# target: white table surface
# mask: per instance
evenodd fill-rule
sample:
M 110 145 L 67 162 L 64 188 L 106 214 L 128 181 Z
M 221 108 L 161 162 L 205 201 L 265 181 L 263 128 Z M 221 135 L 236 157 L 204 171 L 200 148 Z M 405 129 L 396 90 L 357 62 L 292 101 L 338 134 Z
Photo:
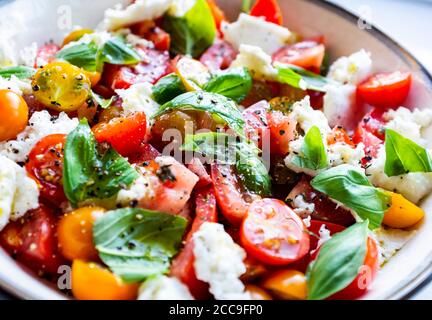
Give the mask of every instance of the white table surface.
M 366 14 L 370 14 L 370 22 L 393 38 L 410 52 L 432 72 L 432 38 L 430 35 L 432 31 L 432 0 L 425 0 L 421 1 L 415 0 L 331 0 L 328 2 L 334 2 L 359 15 Z M 407 298 L 416 300 L 432 299 L 432 275 L 431 278 Z

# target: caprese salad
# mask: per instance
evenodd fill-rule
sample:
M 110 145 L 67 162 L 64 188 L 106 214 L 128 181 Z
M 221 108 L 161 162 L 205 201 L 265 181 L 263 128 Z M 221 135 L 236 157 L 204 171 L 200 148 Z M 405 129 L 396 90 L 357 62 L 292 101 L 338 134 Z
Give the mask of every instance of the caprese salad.
M 407 69 L 376 73 L 368 48 L 344 57 L 332 57 L 323 34 L 307 38 L 284 27 L 282 12 L 276 0 L 246 1 L 236 21 L 229 21 L 215 0 L 136 0 L 127 5 L 108 9 L 101 24 L 94 30 L 77 27 L 59 43 L 32 44 L 14 55 L 3 44 L 0 65 L 0 242 L 3 249 L 36 274 L 57 284 L 67 269 L 71 287 L 58 287 L 76 299 L 232 299 L 358 299 L 370 288 L 379 269 L 409 240 L 425 213 L 419 204 L 432 190 L 431 145 L 424 132 L 432 125 L 432 107 L 411 105 L 409 98 L 413 76 Z

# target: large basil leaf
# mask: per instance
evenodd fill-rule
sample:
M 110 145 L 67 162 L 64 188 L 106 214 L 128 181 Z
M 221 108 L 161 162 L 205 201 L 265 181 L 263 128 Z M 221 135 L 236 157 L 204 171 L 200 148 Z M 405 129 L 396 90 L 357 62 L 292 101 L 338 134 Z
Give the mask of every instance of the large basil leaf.
M 136 208 L 126 208 L 108 212 L 94 222 L 93 232 L 94 242 L 99 253 L 101 260 L 116 274 L 129 282 L 141 281 L 151 276 L 159 275 L 169 271 L 170 260 L 179 250 L 183 235 L 187 226 L 187 221 L 183 217 Z
M 305 136 L 303 145 L 302 150 L 303 156 L 293 156 L 292 163 L 297 166 L 302 168 L 306 168 L 314 170 L 317 170 L 325 168 L 328 166 L 327 154 L 319 128 L 313 125 L 309 130 Z
M 323 244 L 315 261 L 311 262 L 306 273 L 308 292 L 308 299 L 313 300 L 320 300 L 325 299 L 347 287 L 357 276 L 366 256 L 368 231 L 368 222 L 367 220 L 362 223 L 358 223 L 341 232 L 336 234 L 329 240 Z
M 0 77 L 4 78 L 5 79 L 10 80 L 13 75 L 19 79 L 28 79 L 32 77 L 35 73 L 35 69 L 33 68 L 28 67 L 24 66 L 15 66 L 13 67 L 9 67 L 1 68 L 0 71 Z
M 220 94 L 233 100 L 238 103 L 245 99 L 252 87 L 253 80 L 249 72 L 246 68 L 235 68 L 222 71 L 214 75 L 209 82 L 202 88 L 206 91 Z
M 101 61 L 116 65 L 125 65 L 136 64 L 140 62 L 141 58 L 139 54 L 130 45 L 126 43 L 122 37 L 116 37 L 107 41 L 103 47 L 101 51 Z
M 153 116 L 154 118 L 168 112 L 176 110 L 196 110 L 205 111 L 221 119 L 240 136 L 244 136 L 243 128 L 244 122 L 242 115 L 233 101 L 219 94 L 213 93 L 194 91 L 196 92 L 189 92 L 178 96 L 169 102 L 161 106 L 157 113 Z
M 164 18 L 164 30 L 170 34 L 171 38 L 171 53 L 175 55 L 180 54 L 189 55 L 195 58 L 200 56 L 208 47 L 212 45 L 216 36 L 216 28 L 213 16 L 209 7 L 205 0 L 197 0 L 194 6 L 182 17 L 178 17 L 167 15 Z
M 153 97 L 155 101 L 161 105 L 166 103 L 170 101 L 180 95 L 187 92 L 187 91 L 182 81 L 179 76 L 173 73 L 162 78 L 153 86 Z
M 263 196 L 269 196 L 271 193 L 271 180 L 267 168 L 259 157 L 260 150 L 252 143 L 244 141 L 237 141 L 235 137 L 220 133 L 208 132 L 210 133 L 201 133 L 194 135 L 187 135 L 185 138 L 185 143 L 181 148 L 181 150 L 195 152 L 202 154 L 211 161 L 223 164 L 235 164 L 236 170 L 247 190 L 253 193 Z
M 427 150 L 409 139 L 390 129 L 386 129 L 385 146 L 386 154 L 386 158 L 384 172 L 390 177 L 415 172 L 432 172 L 432 162 L 429 154 Z
M 373 229 L 380 227 L 384 214 L 390 206 L 391 202 L 391 198 L 383 190 L 373 187 L 364 174 L 353 167 L 349 165 L 341 165 L 325 171 L 316 176 L 311 182 L 311 186 L 316 190 L 328 195 L 332 199 L 337 201 L 356 212 L 361 219 L 370 221 L 370 228 Z
M 65 48 L 60 51 L 56 54 L 57 59 L 64 60 L 76 66 L 92 72 L 100 70 L 100 65 L 98 65 L 99 48 L 96 44 L 91 42 L 86 44 L 84 43 L 71 46 Z
M 64 153 L 63 184 L 65 195 L 74 206 L 88 199 L 106 199 L 112 197 L 123 187 L 128 186 L 140 176 L 132 167 L 125 158 L 121 157 L 115 150 L 111 148 L 104 152 L 98 152 L 97 143 L 86 119 L 83 119 L 77 127 L 67 137 Z
M 295 88 L 298 88 L 304 90 L 311 90 L 323 92 L 326 92 L 326 86 L 333 81 L 324 77 L 297 66 L 288 64 L 277 64 L 276 66 L 278 73 L 278 80 L 283 83 L 287 84 Z

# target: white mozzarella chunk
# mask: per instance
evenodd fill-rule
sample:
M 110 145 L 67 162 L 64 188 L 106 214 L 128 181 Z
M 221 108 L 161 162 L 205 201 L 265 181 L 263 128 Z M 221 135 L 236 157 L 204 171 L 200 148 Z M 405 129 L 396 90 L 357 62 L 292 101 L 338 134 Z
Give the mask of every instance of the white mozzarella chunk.
M 24 131 L 19 134 L 16 139 L 0 143 L 0 155 L 3 155 L 16 162 L 24 162 L 30 152 L 37 142 L 47 135 L 56 134 L 67 134 L 74 130 L 78 124 L 78 118 L 71 118 L 65 113 L 60 113 L 58 117 L 53 118 L 47 111 L 40 111 L 33 114 L 29 121 L 29 124 Z
M 319 238 L 320 236 L 317 247 L 319 247 L 329 240 L 331 239 L 330 231 L 327 229 L 325 224 L 322 224 L 319 230 Z
M 353 112 L 355 111 L 353 109 L 356 105 L 356 86 L 350 84 L 342 85 L 335 85 L 331 84 L 326 87 L 327 91 L 324 96 L 324 100 L 323 111 L 328 120 L 331 127 L 339 125 L 346 127 L 349 127 Z
M 355 167 L 361 167 L 361 161 L 365 156 L 364 147 L 364 143 L 360 143 L 354 148 L 346 143 L 338 142 L 327 147 L 327 151 L 328 159 L 330 166 L 333 167 L 344 164 L 349 164 Z
M 14 92 L 19 95 L 27 94 L 31 94 L 32 92 L 31 80 L 23 80 L 19 79 L 14 75 L 12 75 L 10 79 L 6 79 L 2 77 L 0 77 L 0 89 L 3 90 L 8 89 Z
M 314 212 L 315 208 L 315 204 L 313 203 L 309 203 L 305 201 L 304 195 L 300 194 L 294 198 L 292 204 L 295 209 L 294 210 L 299 216 L 304 217 L 310 217 L 310 215 Z
M 143 199 L 150 199 L 155 197 L 153 189 L 152 191 L 150 178 L 146 175 L 142 175 L 132 183 L 132 185 L 125 189 L 120 190 L 117 196 L 116 200 L 117 204 L 124 206 L 130 206 L 131 203 L 135 202 L 139 202 Z
M 187 286 L 185 285 L 175 277 L 160 276 L 153 278 L 149 279 L 141 285 L 138 300 L 194 300 Z
M 21 167 L 4 156 L 0 156 L 0 230 L 4 228 L 10 219 L 16 220 L 20 218 L 29 210 L 37 208 L 39 205 L 39 191 L 36 183 L 33 179 L 29 178 L 24 168 Z
M 222 32 L 226 41 L 233 45 L 234 48 L 238 50 L 242 44 L 250 45 L 260 47 L 263 51 L 269 55 L 271 55 L 291 40 L 291 33 L 288 29 L 266 21 L 263 18 L 255 17 L 242 13 L 236 22 L 230 24 L 226 23 L 222 23 Z
M 273 67 L 272 62 L 272 58 L 267 54 L 259 47 L 255 46 L 242 44 L 239 49 L 239 53 L 234 61 L 232 62 L 231 67 L 243 67 L 248 69 L 252 75 L 253 78 L 259 80 L 266 80 L 273 81 L 277 79 L 277 70 Z
M 122 104 L 125 114 L 131 114 L 137 112 L 144 112 L 147 117 L 148 122 L 152 117 L 158 110 L 160 106 L 157 102 L 153 100 L 152 95 L 153 92 L 152 89 L 153 86 L 149 83 L 139 83 L 132 85 L 129 89 L 124 89 L 116 90 L 116 93 L 123 99 L 123 104 Z
M 318 127 L 322 135 L 325 136 L 331 131 L 328 121 L 326 117 L 322 111 L 313 109 L 310 104 L 310 100 L 309 95 L 302 100 L 295 103 L 292 108 L 292 114 L 297 121 L 298 124 L 304 132 L 308 132 L 310 128 L 314 126 Z
M 412 237 L 415 233 L 415 231 L 408 231 L 400 229 L 389 229 L 381 228 L 375 231 L 371 234 L 377 242 L 379 251 L 379 261 L 381 266 L 391 259 Z
M 356 85 L 363 81 L 371 75 L 372 69 L 372 62 L 370 54 L 363 49 L 347 57 L 341 57 L 331 65 L 328 75 L 328 79 L 329 78 L 338 82 L 342 84 L 349 84 Z
M 221 224 L 205 222 L 193 236 L 194 246 L 194 254 L 195 258 L 194 267 L 198 279 L 210 284 L 210 291 L 217 300 L 239 300 L 250 299 L 250 295 L 245 291 L 245 287 L 239 277 L 247 271 L 243 261 L 246 256 L 245 251 L 233 241 L 229 234 L 225 232 L 224 228 Z
M 62 49 L 66 49 L 77 45 L 84 44 L 88 44 L 92 43 L 96 44 L 99 48 L 104 47 L 102 46 L 114 36 L 108 32 L 104 31 L 97 31 L 99 32 L 95 32 L 88 34 L 84 34 L 81 38 L 76 41 L 73 41 L 65 45 Z
M 153 20 L 163 15 L 170 7 L 174 1 L 172 0 L 137 0 L 125 8 L 119 4 L 114 8 L 106 10 L 105 13 L 104 19 L 99 28 L 105 30 L 115 30 L 125 26 L 128 26 L 146 20 Z

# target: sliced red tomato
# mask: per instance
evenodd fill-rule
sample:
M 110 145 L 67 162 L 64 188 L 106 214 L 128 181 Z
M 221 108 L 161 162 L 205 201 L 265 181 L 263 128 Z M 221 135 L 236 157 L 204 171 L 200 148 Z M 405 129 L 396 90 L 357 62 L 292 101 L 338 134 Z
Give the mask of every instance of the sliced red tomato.
M 246 216 L 249 204 L 245 199 L 240 189 L 240 184 L 239 180 L 230 166 L 213 164 L 211 166 L 211 176 L 213 183 L 217 202 L 222 214 L 228 221 L 234 225 L 239 225 L 245 216 Z
M 215 0 L 206 0 L 209 6 L 216 25 L 217 29 L 220 30 L 222 22 L 226 20 L 224 12 L 219 8 Z
M 248 210 L 247 215 L 242 224 L 240 232 L 241 242 L 248 254 L 260 261 L 266 264 L 280 266 L 289 264 L 298 261 L 308 253 L 310 242 L 306 227 L 303 222 L 291 208 L 279 200 L 267 198 L 268 199 L 257 200 L 252 203 Z
M 92 132 L 93 130 L 96 140 L 100 143 L 108 143 L 118 152 L 123 156 L 127 157 L 129 155 L 136 153 L 145 139 L 147 134 L 147 122 L 145 112 L 138 112 L 125 117 L 112 118 L 109 122 L 102 122 L 93 127 Z
M 270 111 L 267 115 L 270 132 L 271 154 L 275 155 L 284 156 L 288 153 L 289 149 L 289 142 L 295 139 L 297 122 L 292 116 L 286 115 L 279 111 Z
M 4 248 L 20 262 L 29 267 L 33 268 L 42 273 L 57 274 L 58 267 L 65 262 L 58 253 L 57 248 L 56 228 L 57 219 L 51 210 L 44 206 L 42 206 L 37 209 L 29 211 L 24 218 L 14 222 L 10 222 L 0 234 L 0 242 Z
M 338 126 L 333 128 L 331 132 L 327 137 L 327 143 L 328 145 L 332 145 L 338 143 L 344 143 L 354 148 L 356 146 L 355 145 L 350 137 L 346 131 L 343 127 Z
M 161 153 L 149 143 L 142 143 L 137 151 L 129 156 L 128 158 L 130 163 L 142 163 L 148 161 L 154 160 L 158 157 L 161 156 Z
M 381 73 L 374 75 L 358 86 L 357 92 L 363 101 L 373 106 L 381 108 L 395 108 L 401 106 L 408 96 L 411 86 L 412 80 L 412 76 L 410 72 L 395 71 L 391 73 Z
M 188 169 L 199 177 L 199 180 L 195 188 L 199 188 L 204 187 L 212 183 L 212 180 L 206 168 L 202 162 L 197 158 L 193 158 L 189 164 L 187 165 Z
M 34 178 L 41 187 L 41 194 L 43 198 L 57 206 L 66 201 L 66 197 L 64 193 L 62 180 L 63 174 L 63 167 L 64 147 L 66 140 L 66 135 L 62 134 L 54 134 L 45 137 L 37 143 L 30 153 L 25 167 L 30 176 Z
M 277 0 L 257 0 L 255 4 L 252 8 L 250 12 L 250 15 L 257 17 L 264 17 L 266 21 L 281 25 L 283 24 L 283 16 L 280 8 L 277 2 Z
M 109 87 L 114 90 L 119 89 L 126 89 L 134 84 L 148 82 L 154 84 L 162 77 L 172 72 L 173 71 L 168 51 L 161 51 L 153 49 L 143 48 L 136 48 L 147 58 L 136 65 L 132 66 L 111 65 L 107 64 L 105 65 L 101 84 Z
M 192 238 L 193 234 L 198 230 L 203 223 L 208 222 L 217 222 L 217 216 L 216 201 L 213 189 L 211 187 L 200 190 L 196 194 L 195 200 L 196 208 L 196 214 L 191 229 L 186 237 L 186 241 L 185 246 L 178 256 L 173 261 L 171 267 L 171 274 L 181 280 L 189 289 L 193 296 L 197 299 L 205 299 L 209 297 L 208 284 L 197 279 L 195 272 L 194 265 L 193 243 Z
M 288 45 L 283 47 L 276 52 L 273 56 L 273 60 L 278 62 L 295 65 L 319 74 L 324 59 L 325 53 L 325 48 L 324 44 L 314 41 L 309 40 L 296 43 L 292 45 Z
M 384 142 L 385 136 L 385 131 L 384 122 L 381 118 L 381 114 L 375 110 L 372 110 L 361 120 L 357 127 L 353 136 L 353 141 L 355 144 L 362 143 L 364 144 L 366 157 L 363 161 L 365 163 L 369 162 L 372 158 L 377 156 L 379 149 Z
M 332 223 L 344 226 L 349 226 L 356 222 L 355 220 L 350 212 L 342 207 L 337 205 L 332 201 L 325 195 L 313 189 L 310 184 L 310 179 L 304 175 L 302 178 L 289 194 L 287 198 L 289 201 L 293 201 L 299 195 L 303 196 L 305 201 L 309 203 L 313 203 L 315 205 L 315 209 L 311 216 L 314 219 Z
M 170 49 L 171 39 L 170 35 L 159 27 L 155 27 L 150 30 L 146 37 L 147 40 L 152 41 L 155 47 L 155 49 L 162 51 L 167 51 Z
M 214 44 L 207 49 L 200 58 L 200 62 L 206 66 L 211 72 L 227 69 L 235 59 L 237 55 L 236 51 L 228 42 L 220 40 L 216 40 Z
M 60 49 L 58 45 L 51 43 L 44 45 L 38 49 L 36 56 L 34 67 L 38 68 L 42 67 L 51 62 L 55 60 L 55 56 Z
M 269 104 L 265 101 L 261 101 L 253 105 L 243 111 L 243 116 L 245 123 L 245 133 L 248 139 L 252 141 L 260 148 L 262 148 L 263 140 L 266 143 L 270 142 L 270 133 L 267 115 L 269 108 Z

